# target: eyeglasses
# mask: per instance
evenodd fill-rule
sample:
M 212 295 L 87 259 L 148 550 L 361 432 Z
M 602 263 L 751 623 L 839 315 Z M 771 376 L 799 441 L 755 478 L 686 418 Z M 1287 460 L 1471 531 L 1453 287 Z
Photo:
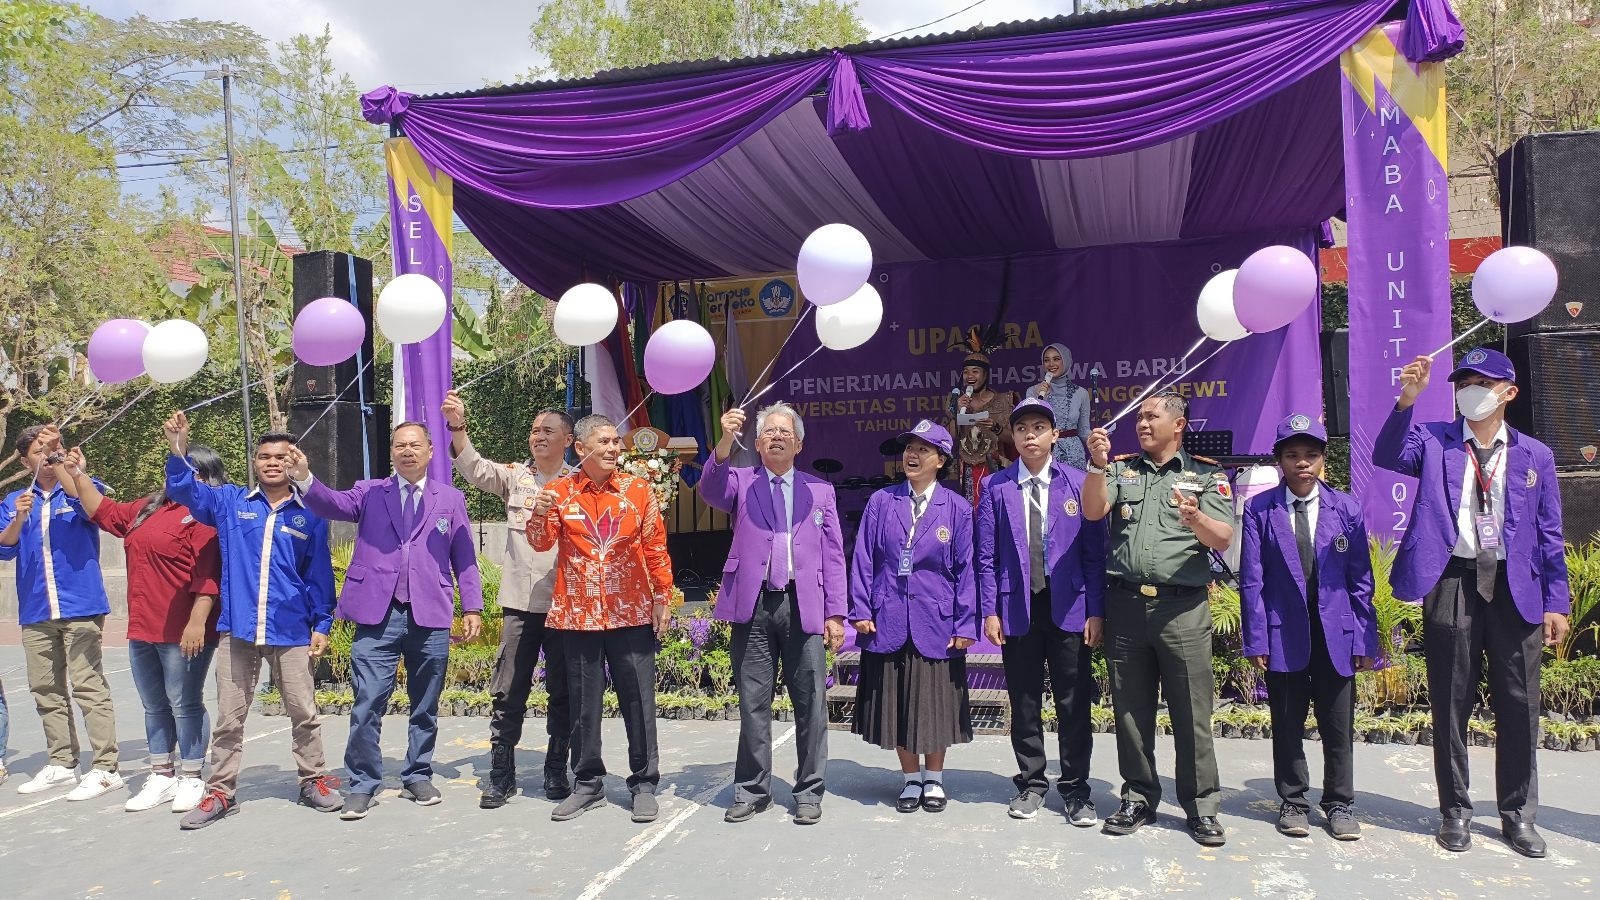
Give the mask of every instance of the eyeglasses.
M 761 436 L 768 437 L 793 437 L 795 433 L 791 430 L 787 429 L 773 427 L 769 427 L 761 431 Z

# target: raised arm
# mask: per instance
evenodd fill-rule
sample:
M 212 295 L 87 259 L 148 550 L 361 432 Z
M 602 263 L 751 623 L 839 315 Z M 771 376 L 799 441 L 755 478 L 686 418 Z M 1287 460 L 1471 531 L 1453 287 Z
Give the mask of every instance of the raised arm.
M 446 396 L 442 409 L 450 435 L 450 446 L 454 467 L 468 483 L 479 489 L 498 497 L 503 501 L 507 498 L 512 487 L 512 471 L 504 465 L 482 457 L 472 444 L 466 430 L 466 412 L 464 404 L 456 391 L 449 391 Z
M 370 482 L 358 482 L 348 490 L 342 491 L 334 490 L 318 480 L 311 474 L 307 457 L 299 447 L 291 445 L 288 450 L 289 476 L 302 495 L 308 508 L 319 516 L 331 520 L 351 522 L 359 521 L 364 497 L 370 486 Z
M 1100 521 L 1110 513 L 1112 502 L 1108 480 L 1109 474 L 1105 471 L 1110 464 L 1110 443 L 1109 432 L 1103 428 L 1096 428 L 1089 433 L 1086 442 L 1090 468 L 1086 475 L 1083 491 L 1082 510 L 1084 517 L 1090 521 Z
M 1374 442 L 1371 453 L 1373 465 L 1404 475 L 1414 477 L 1419 474 L 1423 463 L 1426 432 L 1413 427 L 1414 405 L 1417 398 L 1429 383 L 1432 361 L 1422 355 L 1402 369 L 1400 376 L 1402 390 L 1395 407 L 1388 415 Z
M 209 485 L 197 479 L 195 469 L 187 458 L 189 423 L 184 412 L 175 412 L 162 426 L 171 451 L 166 464 L 166 492 L 171 499 L 189 508 L 196 521 L 215 527 L 221 517 L 219 512 L 223 505 L 224 489 Z
M 737 501 L 738 481 L 730 464 L 733 441 L 743 426 L 745 418 L 742 411 L 734 407 L 722 416 L 723 436 L 704 464 L 701 479 L 696 489 L 706 504 L 724 513 L 733 513 Z

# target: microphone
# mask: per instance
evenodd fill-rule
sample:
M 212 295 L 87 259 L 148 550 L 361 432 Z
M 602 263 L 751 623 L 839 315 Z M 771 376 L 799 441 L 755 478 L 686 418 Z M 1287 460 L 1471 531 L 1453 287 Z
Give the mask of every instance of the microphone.
M 970 399 L 974 393 L 974 385 L 968 384 L 965 389 L 963 396 Z
M 1044 379 L 1043 380 L 1045 385 L 1050 385 L 1053 381 L 1054 373 L 1047 370 L 1044 375 Z

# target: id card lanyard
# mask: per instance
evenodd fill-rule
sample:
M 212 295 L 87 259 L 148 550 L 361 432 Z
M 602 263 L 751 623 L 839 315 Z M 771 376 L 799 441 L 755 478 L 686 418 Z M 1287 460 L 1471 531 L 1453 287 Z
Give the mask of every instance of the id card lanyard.
M 1469 442 L 1468 455 L 1473 468 L 1480 510 L 1474 518 L 1480 548 L 1486 550 L 1498 549 L 1500 545 L 1500 529 L 1494 518 L 1492 487 L 1493 480 L 1504 461 L 1506 450 L 1502 447 L 1492 453 L 1489 472 L 1485 476 L 1477 455 Z
M 917 496 L 913 494 L 911 498 L 914 512 L 913 520 L 907 535 L 906 542 L 901 550 L 898 574 L 902 576 L 910 576 L 912 569 L 912 548 L 917 527 L 920 523 L 920 516 L 926 514 L 930 500 L 925 500 L 923 505 L 921 514 L 915 514 L 916 505 L 915 500 Z

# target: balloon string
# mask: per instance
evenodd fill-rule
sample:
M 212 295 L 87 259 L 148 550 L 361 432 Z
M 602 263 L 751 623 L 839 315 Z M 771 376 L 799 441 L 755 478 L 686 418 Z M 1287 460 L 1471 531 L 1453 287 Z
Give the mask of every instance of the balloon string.
M 138 402 L 153 391 L 156 385 L 152 384 L 148 386 L 133 398 L 97 429 L 77 445 L 81 447 L 88 445 L 92 440 L 117 420 Z
M 639 402 L 622 417 L 621 422 L 617 423 L 618 429 L 625 428 L 630 419 L 654 396 L 654 390 L 646 392 Z M 587 452 L 576 464 L 574 468 L 582 468 L 583 464 L 601 448 L 596 447 Z
M 554 337 L 508 360 L 454 388 L 458 391 L 463 391 L 486 378 L 500 371 L 506 367 L 534 353 L 546 348 L 556 341 Z
M 751 395 L 769 372 L 791 339 L 799 329 L 801 324 L 814 308 L 814 304 L 807 303 L 806 307 L 796 319 L 795 324 L 778 349 L 772 356 L 766 366 L 752 382 L 745 398 L 738 403 L 737 407 L 742 409 L 753 399 Z M 732 311 L 726 311 L 730 316 Z
M 782 374 L 773 379 L 767 386 L 740 405 L 741 410 L 744 406 L 752 403 L 768 392 L 785 378 L 797 370 L 825 347 L 819 343 L 818 347 Z
M 356 384 L 368 368 L 373 364 L 376 354 L 374 354 L 374 359 L 369 359 L 358 371 L 355 377 L 340 391 L 330 400 L 324 409 L 310 425 L 300 435 L 296 440 L 297 443 L 304 441 L 306 437 L 334 407 L 335 403 Z
M 234 388 L 226 392 L 199 402 L 183 409 L 182 412 L 187 413 L 206 407 L 241 392 L 241 388 Z M 293 363 L 280 368 L 270 377 L 276 379 L 293 368 Z M 254 387 L 267 383 L 267 379 L 259 379 L 251 382 L 248 387 Z
M 1146 398 L 1158 388 L 1164 376 L 1158 376 L 1158 378 L 1145 387 L 1130 404 L 1122 409 L 1107 423 L 1108 427 L 1125 416 L 1130 411 L 1137 408 Z M 1175 370 L 1181 373 L 1187 371 L 1184 365 L 1192 354 L 1208 339 L 1203 334 L 1182 356 Z
M 1157 385 L 1152 385 L 1151 394 L 1170 386 L 1179 380 L 1193 373 L 1228 346 L 1235 341 L 1226 341 L 1194 365 L 1181 368 L 1177 375 Z M 1109 432 L 1117 421 L 1123 418 L 1137 407 L 1137 405 L 1125 409 L 1110 420 L 1105 427 Z
M 1433 359 L 1439 354 L 1449 349 L 1473 333 L 1487 325 L 1493 320 L 1485 318 L 1461 334 L 1457 336 L 1427 356 L 1429 360 Z

